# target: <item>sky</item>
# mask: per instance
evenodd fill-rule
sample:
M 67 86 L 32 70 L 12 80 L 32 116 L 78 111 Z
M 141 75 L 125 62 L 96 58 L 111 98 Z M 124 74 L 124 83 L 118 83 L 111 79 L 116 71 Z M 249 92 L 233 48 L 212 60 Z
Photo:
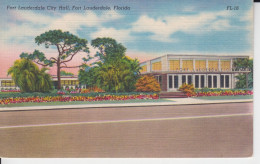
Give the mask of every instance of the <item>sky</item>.
M 140 62 L 168 54 L 232 55 L 242 55 L 253 56 L 253 5 L 252 0 L 163 0 L 79 0 L 72 1 L 64 0 L 0 0 L 0 77 L 6 77 L 8 68 L 17 60 L 22 52 L 26 52 L 30 53 L 37 49 L 43 52 L 48 56 L 57 56 L 57 50 L 51 47 L 47 49 L 42 45 L 35 44 L 35 37 L 49 30 L 61 29 L 63 31 L 67 31 L 81 38 L 87 39 L 90 44 L 93 39 L 100 37 L 110 37 L 123 44 L 127 49 L 126 55 L 132 58 L 137 58 Z M 86 54 L 80 53 L 67 65 L 72 66 L 79 65 Z M 29 7 L 42 6 L 46 10 L 20 10 L 19 7 Z M 84 7 L 110 7 L 111 10 L 84 10 Z M 89 45 L 90 51 L 90 55 L 94 55 L 98 51 Z M 124 7 L 131 10 L 114 10 L 114 6 Z M 59 10 L 59 6 L 69 6 L 70 10 Z M 77 73 L 78 69 L 67 69 L 66 71 Z M 55 67 L 50 70 L 51 74 L 56 75 Z M 239 10 L 227 10 L 227 5 Z M 81 7 L 81 10 L 73 10 L 78 8 Z

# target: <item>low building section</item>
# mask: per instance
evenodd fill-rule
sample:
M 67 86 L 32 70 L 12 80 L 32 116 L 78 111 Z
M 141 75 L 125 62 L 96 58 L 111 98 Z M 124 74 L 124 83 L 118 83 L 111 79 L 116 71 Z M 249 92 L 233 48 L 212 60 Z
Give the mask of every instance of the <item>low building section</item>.
M 75 89 L 77 87 L 82 87 L 82 85 L 80 85 L 79 81 L 77 76 L 62 76 L 61 79 L 61 85 L 63 89 L 69 88 L 72 89 L 72 88 Z M 11 77 L 8 77 L 4 78 L 0 78 L 0 90 L 9 89 L 19 89 L 19 88 L 12 79 Z M 56 89 L 58 85 L 58 81 L 57 76 L 52 76 L 53 84 Z
M 251 71 L 247 69 L 239 69 L 239 70 L 234 67 L 234 61 L 240 58 L 250 58 L 247 56 L 228 56 L 206 55 L 166 55 L 141 63 L 140 65 L 142 69 L 140 74 L 150 74 L 155 76 L 161 86 L 161 90 L 169 92 L 173 91 L 177 91 L 180 86 L 184 83 L 193 84 L 195 88 L 214 88 L 231 89 L 235 88 L 236 80 L 235 76 L 241 73 L 247 74 Z

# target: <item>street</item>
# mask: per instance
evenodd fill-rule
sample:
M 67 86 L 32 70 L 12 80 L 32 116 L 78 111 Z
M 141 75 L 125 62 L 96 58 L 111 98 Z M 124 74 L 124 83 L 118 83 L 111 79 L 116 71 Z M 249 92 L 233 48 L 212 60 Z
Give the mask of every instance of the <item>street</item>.
M 28 111 L 20 111 L 0 112 L 0 156 L 5 157 L 247 157 L 252 155 L 253 147 L 253 102 L 248 103 L 211 104 L 203 105 L 156 106 L 140 107 L 95 108 L 77 109 L 67 109 Z

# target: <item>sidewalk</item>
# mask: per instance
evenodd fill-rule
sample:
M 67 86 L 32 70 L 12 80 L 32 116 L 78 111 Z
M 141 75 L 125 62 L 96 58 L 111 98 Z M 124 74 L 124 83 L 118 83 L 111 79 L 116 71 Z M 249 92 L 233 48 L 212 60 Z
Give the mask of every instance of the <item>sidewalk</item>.
M 79 108 L 77 109 L 84 108 L 102 108 L 121 107 L 128 107 L 147 106 L 159 106 L 178 105 L 201 105 L 206 104 L 225 103 L 230 103 L 249 102 L 253 102 L 253 99 L 247 99 L 227 100 L 204 100 L 193 98 L 177 98 L 173 99 L 165 99 L 167 100 L 171 100 L 168 102 L 155 102 L 135 103 L 130 103 L 110 104 L 90 104 L 70 105 L 66 105 L 60 106 L 62 105 L 42 106 L 38 106 L 18 107 L 10 107 L 0 108 L 0 112 L 7 111 L 15 111 L 34 110 L 38 110 L 57 109 L 70 109 Z

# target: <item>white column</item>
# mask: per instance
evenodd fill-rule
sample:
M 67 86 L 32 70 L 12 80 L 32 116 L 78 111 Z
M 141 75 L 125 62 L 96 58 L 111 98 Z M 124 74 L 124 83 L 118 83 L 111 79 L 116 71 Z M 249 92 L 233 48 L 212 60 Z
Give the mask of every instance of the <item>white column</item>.
M 181 85 L 182 87 L 182 74 L 177 74 L 178 76 L 178 81 L 179 85 L 178 87 L 179 89 Z
M 220 74 L 217 74 L 217 88 L 220 88 Z
M 230 66 L 231 72 L 233 68 L 232 69 L 233 63 L 233 61 L 231 57 L 230 64 Z
M 183 66 L 182 60 L 180 57 L 180 69 L 182 69 L 182 64 Z
M 147 72 L 151 72 L 151 61 L 149 61 L 145 64 L 147 64 Z
M 195 89 L 195 74 L 192 74 L 192 83 Z
M 206 59 L 206 68 L 208 71 L 208 59 Z
M 219 58 L 218 63 L 218 70 L 221 71 L 221 60 Z
M 196 67 L 195 66 L 196 61 L 195 63 L 195 61 L 197 60 L 193 59 L 193 68 L 194 72 Z
M 233 86 L 232 85 L 232 75 L 233 74 L 229 75 L 229 88 L 231 88 L 231 90 Z
M 162 67 L 162 71 L 168 71 L 168 64 L 167 55 L 163 57 L 162 56 L 161 61 Z

